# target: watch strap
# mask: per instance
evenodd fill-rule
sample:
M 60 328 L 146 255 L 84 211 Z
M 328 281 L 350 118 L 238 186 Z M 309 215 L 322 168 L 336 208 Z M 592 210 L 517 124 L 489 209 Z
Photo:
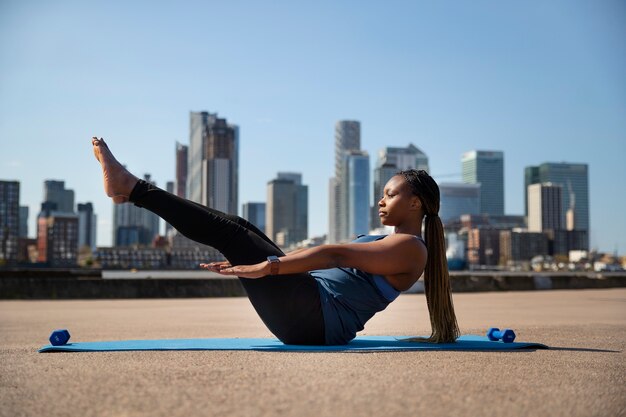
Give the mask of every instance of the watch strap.
M 267 257 L 267 260 L 270 264 L 270 275 L 278 275 L 279 272 L 279 268 L 280 260 L 278 256 L 273 255 Z

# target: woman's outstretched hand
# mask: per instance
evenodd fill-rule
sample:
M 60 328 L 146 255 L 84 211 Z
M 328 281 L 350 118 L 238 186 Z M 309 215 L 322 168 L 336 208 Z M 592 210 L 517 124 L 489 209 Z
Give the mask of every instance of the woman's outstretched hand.
M 254 265 L 241 265 L 233 266 L 227 261 L 223 261 L 219 262 L 203 263 L 199 266 L 204 269 L 224 275 L 232 275 L 244 278 L 260 278 L 269 275 L 270 269 L 269 263 L 265 261 Z

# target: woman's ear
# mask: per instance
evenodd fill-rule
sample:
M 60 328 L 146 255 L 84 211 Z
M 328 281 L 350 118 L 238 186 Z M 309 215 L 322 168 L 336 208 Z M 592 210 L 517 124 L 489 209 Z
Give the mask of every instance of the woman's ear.
M 413 195 L 412 198 L 410 206 L 411 209 L 416 210 L 421 210 L 422 208 L 422 203 L 418 196 Z

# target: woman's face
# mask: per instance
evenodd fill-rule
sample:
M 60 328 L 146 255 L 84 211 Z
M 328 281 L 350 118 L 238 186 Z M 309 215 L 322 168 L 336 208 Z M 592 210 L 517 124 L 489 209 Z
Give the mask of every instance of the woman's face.
M 383 196 L 378 203 L 379 207 L 379 216 L 383 225 L 390 226 L 396 226 L 403 223 L 408 217 L 412 213 L 417 210 L 421 212 L 421 202 L 418 197 L 412 193 L 410 187 L 402 175 L 396 175 L 389 180 L 385 186 Z

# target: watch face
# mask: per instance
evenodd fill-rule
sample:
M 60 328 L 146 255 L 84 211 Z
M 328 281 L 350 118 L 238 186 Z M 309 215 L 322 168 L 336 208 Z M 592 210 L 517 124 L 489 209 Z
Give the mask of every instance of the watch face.
M 279 257 L 274 255 L 272 256 L 268 256 L 267 259 L 270 265 L 270 275 L 278 275 L 278 271 L 280 263 Z

